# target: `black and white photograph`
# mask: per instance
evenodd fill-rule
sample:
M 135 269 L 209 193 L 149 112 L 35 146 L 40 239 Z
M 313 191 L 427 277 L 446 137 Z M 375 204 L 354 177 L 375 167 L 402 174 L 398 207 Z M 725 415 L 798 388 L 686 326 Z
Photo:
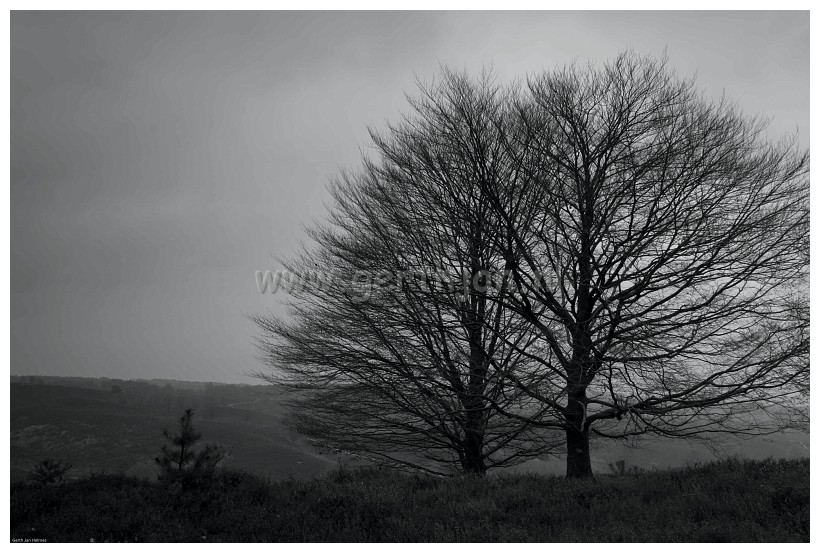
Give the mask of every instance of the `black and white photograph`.
M 666 11 L 614 5 L 401 3 L 386 5 L 279 4 L 46 6 L 16 2 L 9 12 L 8 359 L 8 530 L 11 544 L 231 543 L 310 544 L 486 544 L 626 544 L 689 543 L 810 543 L 810 4 L 742 10 L 696 2 Z

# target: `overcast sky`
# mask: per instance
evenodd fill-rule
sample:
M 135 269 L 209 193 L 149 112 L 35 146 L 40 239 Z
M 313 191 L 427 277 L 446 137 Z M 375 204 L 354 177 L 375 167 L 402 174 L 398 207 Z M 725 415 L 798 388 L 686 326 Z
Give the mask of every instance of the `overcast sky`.
M 277 268 L 274 258 L 293 252 L 305 235 L 302 228 L 324 215 L 328 179 L 343 167 L 356 168 L 360 150 L 367 147 L 366 125 L 378 126 L 406 111 L 404 93 L 414 90 L 414 76 L 434 78 L 440 63 L 476 70 L 492 62 L 502 81 L 574 60 L 604 61 L 629 47 L 641 54 L 660 54 L 666 47 L 672 66 L 684 75 L 698 74 L 698 83 L 715 97 L 724 91 L 749 113 L 773 117 L 771 132 L 778 135 L 799 129 L 803 145 L 809 146 L 809 12 L 696 12 L 289 13 L 12 13 L 11 23 L 11 373 L 254 382 L 243 374 L 261 369 L 251 343 L 256 330 L 245 314 L 281 311 L 282 295 L 259 294 L 254 271 Z

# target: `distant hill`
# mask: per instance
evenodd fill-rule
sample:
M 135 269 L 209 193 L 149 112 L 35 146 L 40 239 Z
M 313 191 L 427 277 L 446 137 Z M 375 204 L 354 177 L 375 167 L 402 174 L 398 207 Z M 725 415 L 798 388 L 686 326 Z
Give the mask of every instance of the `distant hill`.
M 281 390 L 267 385 L 241 385 L 163 380 L 122 380 L 102 378 L 11 376 L 11 482 L 23 480 L 32 466 L 44 458 L 62 459 L 75 466 L 69 474 L 75 477 L 102 472 L 144 476 L 157 474 L 153 461 L 163 441 L 162 429 L 174 430 L 178 418 L 186 408 L 194 408 L 196 425 L 203 434 L 203 439 L 227 446 L 231 453 L 224 465 L 279 480 L 310 478 L 325 474 L 338 466 L 339 458 L 317 451 L 306 439 L 287 428 Z M 622 460 L 627 470 L 634 467 L 649 469 L 685 466 L 733 456 L 752 459 L 809 457 L 809 433 L 790 432 L 744 439 L 723 438 L 716 453 L 699 442 L 669 439 L 645 438 L 632 448 L 617 442 L 597 441 L 593 446 L 593 469 L 600 473 L 611 472 L 610 465 Z M 531 460 L 509 471 L 548 474 L 563 474 L 564 460 L 558 457 Z
M 153 460 L 163 442 L 162 429 L 175 430 L 178 418 L 187 407 L 194 408 L 196 426 L 203 433 L 203 440 L 224 444 L 231 453 L 224 466 L 240 468 L 275 479 L 306 478 L 323 474 L 337 466 L 337 460 L 319 454 L 307 441 L 284 426 L 282 404 L 274 387 L 201 383 L 164 383 L 160 386 L 144 381 L 47 377 L 13 377 L 11 387 L 11 480 L 23 480 L 33 464 L 47 457 L 62 459 L 74 465 L 70 474 L 76 477 L 96 472 L 121 473 L 138 476 L 150 476 L 156 473 Z

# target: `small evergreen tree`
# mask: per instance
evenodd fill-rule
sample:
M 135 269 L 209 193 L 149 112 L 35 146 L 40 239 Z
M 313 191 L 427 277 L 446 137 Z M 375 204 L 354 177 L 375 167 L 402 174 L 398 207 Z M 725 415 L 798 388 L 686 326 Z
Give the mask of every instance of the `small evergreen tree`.
M 180 430 L 178 435 L 172 437 L 166 429 L 162 434 L 169 443 L 162 446 L 160 456 L 155 458 L 155 462 L 162 468 L 161 478 L 180 482 L 184 485 L 201 482 L 212 476 L 218 464 L 225 456 L 224 450 L 215 444 L 204 444 L 204 447 L 198 448 L 197 443 L 201 438 L 201 433 L 195 430 L 192 423 L 193 410 L 188 408 L 180 419 Z

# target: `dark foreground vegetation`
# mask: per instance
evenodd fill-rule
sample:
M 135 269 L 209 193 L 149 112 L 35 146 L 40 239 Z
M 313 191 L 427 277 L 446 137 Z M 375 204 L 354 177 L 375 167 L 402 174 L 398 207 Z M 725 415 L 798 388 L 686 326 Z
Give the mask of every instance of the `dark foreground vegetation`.
M 682 469 L 596 476 L 592 481 L 528 475 L 479 478 L 440 479 L 373 470 L 341 471 L 322 479 L 273 483 L 245 473 L 224 471 L 203 487 L 188 490 L 160 481 L 144 480 L 118 475 L 100 475 L 55 486 L 21 483 L 11 485 L 11 539 L 45 539 L 50 542 L 213 541 L 345 542 L 378 541 L 496 541 L 521 542 L 576 541 L 772 541 L 809 541 L 809 460 L 753 461 L 730 460 Z

